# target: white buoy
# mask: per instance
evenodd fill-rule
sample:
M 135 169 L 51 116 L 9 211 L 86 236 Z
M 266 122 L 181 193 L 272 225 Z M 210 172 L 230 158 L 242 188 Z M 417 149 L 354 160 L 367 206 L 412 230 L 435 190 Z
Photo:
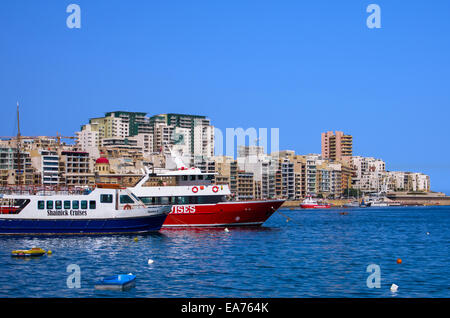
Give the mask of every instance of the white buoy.
M 228 228 L 225 228 L 224 230 L 225 232 L 229 232 Z
M 390 288 L 391 292 L 397 292 L 398 290 L 398 288 L 399 286 L 395 284 L 392 284 Z
M 427 232 L 426 235 L 429 235 L 431 233 Z
M 149 259 L 148 262 L 149 265 L 153 263 L 154 261 L 151 259 Z

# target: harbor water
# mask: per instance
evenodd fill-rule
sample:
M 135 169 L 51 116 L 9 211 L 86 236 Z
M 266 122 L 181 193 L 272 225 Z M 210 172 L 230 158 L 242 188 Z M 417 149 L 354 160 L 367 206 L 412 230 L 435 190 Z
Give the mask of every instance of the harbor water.
M 145 235 L 31 237 L 0 237 L 0 263 L 2 267 L 0 297 L 241 297 L 402 297 L 450 297 L 450 207 L 392 207 L 386 208 L 308 210 L 294 209 L 280 209 L 261 227 L 228 228 L 164 229 L 158 233 Z M 95 282 L 103 276 L 132 273 L 137 276 L 135 288 L 128 291 L 102 291 L 94 289 Z M 11 250 L 39 247 L 53 252 L 38 258 L 20 259 L 11 257 Z M 379 287 L 368 288 L 368 279 L 372 272 L 366 270 L 371 263 L 379 266 Z M 399 285 L 397 292 L 390 291 L 391 284 Z M 73 271 L 74 265 L 80 269 L 79 276 Z M 73 286 L 78 279 L 80 286 Z

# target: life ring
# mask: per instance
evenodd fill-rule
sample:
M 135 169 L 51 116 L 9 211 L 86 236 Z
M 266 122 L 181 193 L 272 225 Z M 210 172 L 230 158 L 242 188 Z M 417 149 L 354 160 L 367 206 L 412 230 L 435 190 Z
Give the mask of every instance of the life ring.
M 195 185 L 192 189 L 193 194 L 194 193 L 197 193 L 198 191 L 198 189 Z
M 131 210 L 131 206 L 127 204 L 124 206 L 124 210 Z
M 218 186 L 213 186 L 212 189 L 213 192 L 216 193 L 217 193 L 219 189 Z

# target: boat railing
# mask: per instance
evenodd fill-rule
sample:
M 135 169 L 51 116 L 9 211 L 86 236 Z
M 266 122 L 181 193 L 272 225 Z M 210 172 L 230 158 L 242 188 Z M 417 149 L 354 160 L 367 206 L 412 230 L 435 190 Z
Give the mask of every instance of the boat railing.
M 2 186 L 0 189 L 0 195 L 37 195 L 41 196 L 56 195 L 76 195 L 89 194 L 91 190 L 84 188 L 77 187 L 45 186 Z

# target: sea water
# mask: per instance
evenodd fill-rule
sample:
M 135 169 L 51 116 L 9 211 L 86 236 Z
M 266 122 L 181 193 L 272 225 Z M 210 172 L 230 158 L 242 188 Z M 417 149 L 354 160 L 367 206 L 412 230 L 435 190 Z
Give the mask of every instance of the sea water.
M 310 297 L 450 297 L 450 207 L 391 207 L 385 208 L 304 210 L 298 209 L 280 209 L 261 227 L 242 227 L 210 228 L 164 229 L 155 234 L 140 235 L 31 237 L 0 237 L 0 297 L 285 297 L 289 298 Z M 95 282 L 103 276 L 132 273 L 137 276 L 135 288 L 125 292 L 94 290 Z M 30 259 L 11 258 L 11 250 L 39 247 L 53 252 L 52 254 Z M 399 287 L 395 293 L 389 289 L 394 283 Z M 379 267 L 377 274 L 367 269 Z

